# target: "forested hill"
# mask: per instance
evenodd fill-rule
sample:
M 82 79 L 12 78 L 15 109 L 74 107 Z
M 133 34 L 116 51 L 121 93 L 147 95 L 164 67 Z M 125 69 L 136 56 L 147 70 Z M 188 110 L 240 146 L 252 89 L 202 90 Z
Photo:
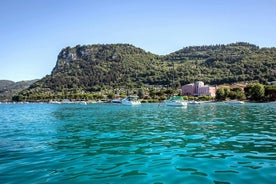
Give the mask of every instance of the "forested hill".
M 268 81 L 272 81 L 276 79 L 276 48 L 260 48 L 257 46 L 252 44 L 241 42 L 225 45 L 203 46 L 187 47 L 163 57 L 166 61 L 171 62 L 178 63 L 177 72 L 177 77 L 181 84 L 184 84 L 196 80 L 201 80 L 210 84 L 221 84 L 228 83 L 257 81 L 261 83 L 265 83 Z
M 178 86 L 199 80 L 203 81 L 210 84 L 217 84 L 252 81 L 264 82 L 276 80 L 276 48 L 263 48 L 247 43 L 242 42 L 232 44 L 224 45 L 200 46 L 186 47 L 170 54 L 162 56 L 151 53 L 144 50 L 128 44 L 105 44 L 77 46 L 73 48 L 69 47 L 62 49 L 58 56 L 56 65 L 51 73 L 32 85 L 28 90 L 21 92 L 21 95 L 27 95 L 35 93 L 47 93 L 60 92 L 66 90 L 79 90 L 91 92 L 106 89 L 122 88 L 129 89 L 140 88 L 146 85 L 165 85 Z
M 164 67 L 160 65 L 160 56 L 147 52 L 141 49 L 128 44 L 109 44 L 107 45 L 97 45 L 77 46 L 73 48 L 68 47 L 64 49 L 59 53 L 56 65 L 53 70 L 52 73 L 31 86 L 31 88 L 41 89 L 49 89 L 57 91 L 61 91 L 65 89 L 74 89 L 78 88 L 87 91 L 97 91 L 104 87 L 138 87 L 146 83 L 155 84 L 166 79 L 154 80 L 150 78 L 160 76 L 164 76 L 163 71 Z M 167 84 L 170 81 L 166 81 Z
M 0 80 L 0 102 L 3 101 L 11 101 L 13 96 L 20 92 L 21 91 L 27 88 L 32 84 L 38 80 L 34 80 L 22 81 L 17 82 L 6 80 Z

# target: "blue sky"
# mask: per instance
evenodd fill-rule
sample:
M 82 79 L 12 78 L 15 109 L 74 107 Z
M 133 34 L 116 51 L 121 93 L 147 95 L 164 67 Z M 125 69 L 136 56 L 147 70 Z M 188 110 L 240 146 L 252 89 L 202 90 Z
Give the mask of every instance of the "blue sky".
M 0 78 L 17 81 L 41 78 L 50 73 L 56 62 L 57 56 L 61 49 L 70 46 L 89 44 L 124 43 L 129 43 L 156 54 L 168 54 L 186 46 L 220 44 L 226 44 L 241 41 L 249 42 L 262 47 L 276 47 L 276 0 L 169 0 L 165 1 L 161 0 L 61 0 L 0 0 Z

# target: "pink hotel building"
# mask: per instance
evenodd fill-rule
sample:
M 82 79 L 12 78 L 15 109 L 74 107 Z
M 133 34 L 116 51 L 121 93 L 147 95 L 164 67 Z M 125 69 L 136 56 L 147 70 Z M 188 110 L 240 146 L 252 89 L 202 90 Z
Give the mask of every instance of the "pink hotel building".
M 205 83 L 201 81 L 197 81 L 197 82 L 189 84 L 182 86 L 182 95 L 185 96 L 185 95 L 190 96 L 208 96 L 215 97 L 216 92 L 217 88 L 217 87 L 206 85 L 203 84 Z

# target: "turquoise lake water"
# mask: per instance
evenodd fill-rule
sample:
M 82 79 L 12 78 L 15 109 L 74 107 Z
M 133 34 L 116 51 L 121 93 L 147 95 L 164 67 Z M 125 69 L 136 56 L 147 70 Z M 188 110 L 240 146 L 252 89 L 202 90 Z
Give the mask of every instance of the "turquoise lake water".
M 232 106 L 220 103 L 212 104 L 191 105 L 186 108 L 165 107 L 157 104 L 144 104 L 134 107 L 112 104 L 91 104 L 87 105 L 67 104 L 60 105 L 56 104 L 0 104 L 0 183 L 100 183 L 154 183 L 158 184 L 173 183 L 247 183 L 275 183 L 276 177 L 276 104 L 269 103 L 259 104 L 248 104 Z

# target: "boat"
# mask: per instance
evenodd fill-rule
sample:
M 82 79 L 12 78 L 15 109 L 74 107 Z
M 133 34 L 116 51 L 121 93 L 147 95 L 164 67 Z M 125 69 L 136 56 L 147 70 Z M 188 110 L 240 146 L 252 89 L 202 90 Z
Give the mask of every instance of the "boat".
M 165 100 L 165 105 L 170 106 L 176 106 L 180 107 L 183 106 L 187 106 L 187 101 L 184 100 L 182 96 L 171 96 L 169 99 Z
M 189 101 L 188 104 L 195 105 L 200 104 L 200 102 L 196 101 Z
M 184 100 L 182 96 L 176 96 L 172 95 L 174 96 L 169 96 L 171 97 L 164 101 L 164 102 L 166 106 L 184 107 L 187 107 L 187 103 L 188 105 L 187 101 Z M 174 73 L 175 75 L 174 66 L 174 62 L 172 62 L 173 70 L 172 86 L 173 89 L 174 87 Z
M 122 103 L 122 99 L 120 98 L 116 98 L 112 100 L 111 99 L 111 103 Z
M 54 100 L 50 100 L 49 103 L 52 104 L 61 104 L 61 102 Z
M 138 100 L 138 96 L 127 96 L 127 97 L 123 99 L 121 103 L 124 105 L 139 105 L 142 103 Z
M 243 101 L 235 100 L 231 100 L 227 102 L 227 103 L 231 105 L 238 104 L 244 104 L 244 102 Z
M 64 99 L 60 102 L 63 104 L 71 104 L 72 102 L 68 99 Z
M 85 101 L 79 101 L 78 104 L 85 105 L 87 105 L 87 102 Z

